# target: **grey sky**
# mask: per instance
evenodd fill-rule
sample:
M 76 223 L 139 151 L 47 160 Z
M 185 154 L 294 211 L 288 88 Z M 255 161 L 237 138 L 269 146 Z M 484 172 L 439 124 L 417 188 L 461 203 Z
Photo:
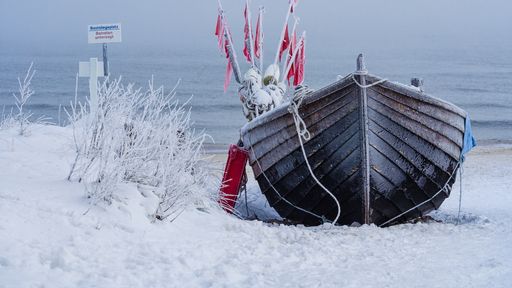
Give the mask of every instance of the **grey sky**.
M 141 1 L 103 0 L 76 1 L 68 0 L 0 0 L 0 52 L 23 51 L 45 53 L 51 50 L 68 51 L 87 49 L 86 28 L 88 24 L 119 22 L 123 23 L 123 42 L 121 50 L 126 51 L 148 48 L 152 50 L 210 50 L 214 46 L 213 33 L 217 4 L 217 0 L 186 0 L 176 1 L 154 0 Z M 308 31 L 308 47 L 313 50 L 326 48 L 335 49 L 337 45 L 365 47 L 375 45 L 390 47 L 394 45 L 444 45 L 453 46 L 491 43 L 497 45 L 510 42 L 512 35 L 512 2 L 503 0 L 492 1 L 464 0 L 455 1 L 445 0 L 431 0 L 427 1 L 405 0 L 381 1 L 302 0 L 297 12 L 301 19 L 300 28 Z M 287 0 L 252 0 L 254 15 L 259 5 L 266 5 L 265 21 L 266 41 L 269 47 L 275 47 L 286 9 Z M 223 4 L 239 46 L 242 27 L 243 0 L 224 0 Z

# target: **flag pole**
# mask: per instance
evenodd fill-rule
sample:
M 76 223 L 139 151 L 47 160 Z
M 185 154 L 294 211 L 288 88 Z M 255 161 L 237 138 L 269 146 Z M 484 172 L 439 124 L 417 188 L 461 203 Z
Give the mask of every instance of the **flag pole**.
M 220 0 L 218 0 L 218 2 L 220 13 L 221 19 L 225 28 L 224 29 L 224 37 L 228 42 L 228 46 L 227 48 L 229 60 L 230 61 L 233 68 L 233 73 L 235 77 L 235 80 L 240 84 L 242 83 L 241 78 L 241 74 L 240 69 L 232 41 L 231 37 L 229 37 L 229 34 L 227 22 L 224 15 L 224 10 L 222 9 L 222 5 Z
M 298 52 L 303 45 L 305 45 L 306 32 L 304 31 L 298 43 L 296 44 L 298 44 L 295 48 L 292 55 L 291 60 L 295 59 L 298 53 Z M 284 71 L 283 78 L 282 82 L 285 82 L 286 78 L 286 76 L 291 68 L 291 65 L 292 67 L 294 61 L 290 61 L 286 67 L 286 70 Z
M 289 2 L 290 4 L 286 15 L 284 24 L 283 28 L 276 53 L 274 64 L 278 64 L 279 60 L 279 54 L 281 49 L 282 43 L 282 42 L 284 39 L 286 31 L 286 26 L 287 28 L 289 18 L 294 4 L 294 0 L 290 0 Z
M 259 11 L 259 17 L 260 21 L 259 26 L 260 27 L 259 32 L 259 38 L 260 40 L 258 44 L 259 48 L 260 56 L 260 73 L 262 76 L 264 72 L 263 69 L 263 53 L 264 55 L 263 48 L 263 40 L 264 42 L 263 35 L 263 17 L 264 7 L 262 6 L 260 6 Z
M 294 23 L 292 33 L 292 35 L 294 35 L 296 30 L 296 26 L 298 25 L 299 19 L 296 17 L 294 17 Z M 287 61 L 284 61 L 283 66 L 283 71 L 285 70 L 288 64 Z M 289 59 L 289 56 L 287 55 L 286 59 Z
M 247 17 L 249 33 L 249 41 L 248 45 L 250 57 L 251 57 L 251 65 L 254 69 L 255 66 L 254 53 L 254 43 L 252 31 L 252 27 L 251 12 L 249 6 L 249 0 L 246 0 L 246 5 Z

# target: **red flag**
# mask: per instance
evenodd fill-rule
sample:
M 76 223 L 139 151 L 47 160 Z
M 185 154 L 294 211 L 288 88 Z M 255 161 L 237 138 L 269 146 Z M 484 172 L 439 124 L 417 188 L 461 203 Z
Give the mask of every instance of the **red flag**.
M 279 54 L 279 61 L 281 61 L 281 58 L 283 53 L 289 46 L 290 42 L 288 29 L 288 25 L 287 24 L 285 28 L 285 32 L 284 36 L 283 41 L 281 44 Z
M 232 66 L 231 61 L 229 58 L 229 53 L 228 48 L 229 44 L 229 40 L 226 38 L 224 42 L 224 50 L 226 57 L 226 58 L 228 61 L 225 78 L 224 87 L 224 92 L 226 92 L 230 82 L 232 73 Z M 231 34 L 227 30 L 228 36 L 231 40 Z
M 223 49 L 225 53 L 227 59 L 229 59 L 229 53 L 228 48 L 229 44 L 229 40 L 226 38 L 223 43 L 224 43 L 223 45 Z M 232 38 L 230 36 L 232 35 L 228 34 L 228 37 Z
M 227 90 L 231 79 L 232 69 L 231 61 L 228 60 L 228 64 L 227 65 L 225 78 L 224 87 L 224 92 L 228 91 Z
M 258 17 L 256 29 L 256 33 L 254 47 L 254 51 L 255 57 L 259 59 L 261 57 L 260 50 L 260 45 L 262 40 L 261 37 L 260 33 L 261 25 L 261 20 L 259 15 Z
M 301 41 L 299 41 L 299 45 L 301 45 L 297 54 L 294 65 L 295 65 L 294 80 L 293 84 L 294 86 L 301 85 L 304 81 L 305 56 L 305 38 L 301 38 Z
M 249 52 L 249 41 L 250 33 L 248 15 L 248 11 L 247 2 L 244 11 L 245 26 L 244 27 L 244 43 L 243 54 L 245 55 L 246 59 L 250 64 L 251 62 L 251 56 Z
M 218 45 L 220 50 L 222 51 L 223 40 L 224 28 L 221 15 L 219 14 L 217 18 L 216 26 L 215 31 L 215 36 L 217 36 L 218 40 Z
M 296 36 L 295 29 L 292 33 L 291 39 L 287 61 L 287 63 L 286 67 L 288 67 L 289 63 L 292 62 L 292 63 L 287 76 L 286 78 L 288 81 L 288 83 L 290 83 L 290 79 L 295 76 L 295 70 L 294 59 L 292 59 L 293 55 L 293 51 L 295 50 L 296 46 Z

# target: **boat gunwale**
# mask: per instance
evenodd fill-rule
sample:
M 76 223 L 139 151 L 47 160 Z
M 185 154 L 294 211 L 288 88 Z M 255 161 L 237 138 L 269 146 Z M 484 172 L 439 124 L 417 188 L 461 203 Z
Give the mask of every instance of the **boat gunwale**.
M 377 85 L 408 97 L 410 97 L 456 114 L 464 118 L 467 118 L 467 112 L 461 108 L 454 104 L 419 90 L 411 86 L 406 85 L 393 81 L 387 80 Z M 240 131 L 241 138 L 252 130 L 258 127 L 273 121 L 284 116 L 288 113 L 288 100 L 274 109 L 257 117 L 243 126 Z M 343 78 L 311 93 L 311 94 L 304 97 L 304 101 L 302 105 L 306 105 L 334 92 L 345 88 L 354 83 L 353 74 L 351 73 Z M 367 79 L 371 84 L 385 79 L 372 74 L 367 74 Z

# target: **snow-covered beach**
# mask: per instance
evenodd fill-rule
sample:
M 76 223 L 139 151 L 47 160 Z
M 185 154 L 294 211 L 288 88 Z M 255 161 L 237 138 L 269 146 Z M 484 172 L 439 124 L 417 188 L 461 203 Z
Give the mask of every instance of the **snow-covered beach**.
M 165 0 L 129 2 L 97 0 L 82 1 L 0 1 L 0 75 L 0 288 L 193 287 L 512 287 L 512 72 L 511 1 L 407 1 L 359 1 L 247 0 L 243 1 Z
M 464 166 L 461 223 L 457 225 L 459 181 L 454 185 L 451 197 L 432 216 L 442 222 L 406 224 L 383 228 L 373 226 L 351 227 L 317 227 L 289 226 L 240 220 L 214 208 L 206 210 L 188 209 L 175 220 L 152 223 L 148 216 L 156 200 L 150 193 L 141 193 L 134 184 L 124 184 L 119 187 L 122 192 L 112 205 L 89 206 L 82 184 L 65 180 L 74 156 L 71 128 L 35 125 L 28 136 L 19 136 L 14 128 L 0 131 L 0 233 L 0 287 L 285 287 L 509 287 L 509 277 L 512 273 L 512 212 L 510 208 L 512 201 L 512 146 L 482 146 L 471 152 Z

